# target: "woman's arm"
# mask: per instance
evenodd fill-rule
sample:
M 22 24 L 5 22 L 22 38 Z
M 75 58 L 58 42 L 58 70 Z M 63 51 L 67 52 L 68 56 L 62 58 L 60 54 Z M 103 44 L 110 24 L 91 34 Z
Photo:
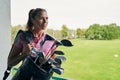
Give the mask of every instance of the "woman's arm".
M 32 45 L 31 43 L 28 43 L 22 39 L 22 34 L 19 34 L 16 38 L 13 44 L 10 52 L 8 58 L 8 63 L 7 61 L 8 66 L 12 66 L 10 67 L 17 65 L 20 61 L 25 59 L 25 57 L 29 55 L 33 46 Z
M 28 55 L 24 53 L 21 53 L 21 50 L 19 48 L 14 45 L 13 45 L 10 52 L 8 57 L 8 61 L 7 65 L 12 67 L 13 66 L 17 65 L 21 60 L 26 59 L 24 58 Z

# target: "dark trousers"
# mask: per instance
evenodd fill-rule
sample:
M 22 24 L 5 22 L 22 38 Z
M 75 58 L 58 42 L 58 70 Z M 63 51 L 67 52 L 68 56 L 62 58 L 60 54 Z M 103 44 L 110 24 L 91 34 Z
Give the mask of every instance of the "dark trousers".
M 30 80 L 32 76 L 33 79 L 31 80 L 50 80 L 52 76 L 52 73 L 49 73 L 44 71 L 36 66 L 30 58 L 31 57 L 27 57 L 24 62 L 16 73 L 12 79 L 13 80 Z

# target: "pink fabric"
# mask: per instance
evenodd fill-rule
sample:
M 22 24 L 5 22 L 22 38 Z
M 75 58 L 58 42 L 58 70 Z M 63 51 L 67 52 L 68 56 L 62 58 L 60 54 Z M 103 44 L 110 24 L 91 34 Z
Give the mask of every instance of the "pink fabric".
M 50 40 L 52 41 L 48 40 L 46 40 L 43 46 L 43 50 L 42 50 L 44 54 L 45 57 L 52 53 L 54 53 L 52 52 L 56 49 L 56 45 L 54 45 L 55 41 Z M 34 37 L 33 42 L 33 46 L 37 49 L 35 50 L 40 51 L 40 42 L 43 41 L 44 41 L 45 35 L 45 33 L 40 39 L 36 37 Z M 22 40 L 21 42 L 20 36 L 19 34 L 17 41 L 14 42 L 14 45 L 21 49 L 21 52 L 25 51 L 24 50 L 24 46 L 26 45 L 26 41 L 24 44 Z M 31 52 L 31 56 L 34 57 L 38 56 L 34 53 L 32 52 Z
M 58 46 L 54 45 L 53 46 L 46 55 L 45 57 L 50 58 L 52 53 L 54 52 L 57 47 Z
M 35 50 L 40 51 L 40 42 L 43 41 L 44 41 L 45 35 L 44 33 L 43 36 L 40 38 L 34 37 L 33 44 L 33 46 L 37 49 Z M 34 57 L 38 56 L 37 55 L 37 54 L 31 52 L 31 56 Z M 34 34 L 34 36 L 35 36 L 35 35 Z
M 46 40 L 43 46 L 42 50 L 44 57 L 48 56 L 50 54 L 55 50 L 56 46 L 55 44 L 54 46 L 55 41 Z M 40 42 L 38 42 L 37 46 L 35 47 L 39 52 L 40 50 Z M 36 57 L 36 54 L 35 53 L 31 53 L 31 56 Z
M 54 46 L 55 41 L 51 41 L 47 40 L 47 42 L 46 40 L 43 46 L 43 48 L 44 56 L 49 55 L 47 54 L 52 52 L 51 51 Z

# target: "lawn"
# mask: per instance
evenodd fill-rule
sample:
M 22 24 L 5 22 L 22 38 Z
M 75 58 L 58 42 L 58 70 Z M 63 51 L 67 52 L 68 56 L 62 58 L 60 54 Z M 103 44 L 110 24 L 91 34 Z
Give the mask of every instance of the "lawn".
M 53 75 L 58 76 L 72 79 L 73 80 L 120 80 L 120 40 L 88 40 L 74 39 L 70 41 L 72 41 L 74 45 L 73 47 L 67 47 L 69 48 L 63 47 L 59 47 L 59 50 L 63 50 L 65 53 L 65 55 L 67 59 L 66 63 L 64 61 L 62 66 L 65 70 L 64 74 L 60 75 L 55 74 Z
M 62 52 L 65 52 L 65 57 L 66 55 L 67 61 L 65 62 L 63 62 L 62 67 L 65 69 L 64 74 L 60 75 L 58 75 L 54 73 L 54 76 L 60 77 L 67 78 L 71 80 L 120 80 L 120 40 L 85 40 L 77 39 L 73 39 L 71 40 L 74 45 L 73 47 L 64 47 L 62 46 L 57 49 L 64 51 Z

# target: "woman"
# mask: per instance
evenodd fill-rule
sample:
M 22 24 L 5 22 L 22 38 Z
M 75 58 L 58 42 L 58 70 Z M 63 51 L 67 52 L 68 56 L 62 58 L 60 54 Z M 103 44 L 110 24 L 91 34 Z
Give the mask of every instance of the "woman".
M 34 40 L 30 43 L 27 42 L 23 40 L 21 35 L 23 34 L 18 34 L 18 37 L 16 41 L 15 39 L 14 45 L 13 43 L 12 49 L 8 57 L 8 66 L 10 67 L 14 66 L 20 62 L 21 60 L 25 60 L 24 61 L 22 65 L 19 69 L 15 75 L 12 79 L 13 80 L 30 80 L 32 78 L 34 80 L 50 80 L 50 79 L 52 75 L 52 73 L 47 73 L 43 71 L 34 65 L 34 64 L 31 59 L 33 59 L 33 61 L 36 56 L 32 51 L 33 47 L 34 47 L 38 50 L 40 50 L 41 45 L 39 44 L 45 40 L 45 31 L 47 27 L 48 23 L 48 18 L 47 11 L 45 9 L 39 8 L 34 9 L 30 10 L 29 15 L 29 16 L 26 28 L 28 32 L 29 31 L 32 32 L 34 36 L 33 39 Z

